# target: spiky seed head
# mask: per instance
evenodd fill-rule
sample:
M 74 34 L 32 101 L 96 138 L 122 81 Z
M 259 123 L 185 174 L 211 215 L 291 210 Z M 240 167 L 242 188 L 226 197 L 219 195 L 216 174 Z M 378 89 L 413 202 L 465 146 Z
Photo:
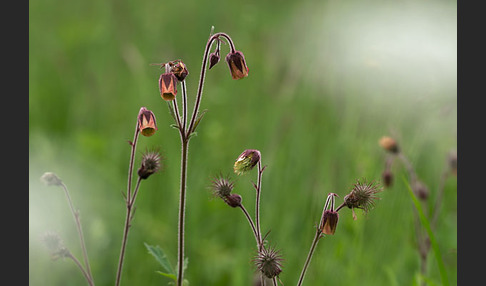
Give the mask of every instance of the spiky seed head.
M 44 233 L 41 239 L 44 245 L 47 249 L 52 260 L 56 260 L 60 258 L 67 257 L 68 257 L 70 253 L 68 249 L 65 247 L 63 242 L 60 236 L 55 232 L 50 231 L 45 233 Z
M 283 261 L 282 257 L 279 252 L 275 249 L 270 247 L 266 248 L 264 246 L 254 259 L 254 262 L 258 270 L 266 277 L 272 279 L 277 276 L 282 272 L 282 267 L 281 262 Z
M 60 186 L 62 185 L 62 181 L 55 173 L 49 172 L 45 172 L 41 177 L 41 182 L 42 182 L 48 186 Z
M 387 151 L 392 153 L 395 154 L 399 153 L 399 147 L 395 139 L 392 138 L 388 136 L 383 136 L 379 141 L 379 145 Z
M 231 191 L 232 191 L 234 187 L 234 183 L 227 177 L 222 175 L 219 175 L 219 176 L 213 179 L 211 183 L 211 188 L 213 192 L 214 195 L 223 199 L 224 200 L 227 196 L 231 195 Z
M 383 190 L 378 184 L 373 181 L 368 183 L 364 178 L 363 181 L 357 180 L 352 189 L 350 193 L 344 197 L 344 202 L 347 207 L 353 210 L 353 218 L 356 219 L 354 212 L 355 208 L 364 210 L 366 213 L 374 207 L 376 200 L 381 199 L 376 195 Z
M 161 157 L 158 151 L 146 151 L 142 156 L 142 160 L 140 168 L 139 168 L 137 173 L 140 177 L 142 179 L 146 179 L 151 175 L 157 172 L 161 167 Z
M 253 169 L 257 164 L 260 161 L 261 155 L 260 151 L 255 149 L 248 149 L 244 151 L 243 151 L 237 159 L 234 164 L 234 172 L 239 175 L 246 173 Z

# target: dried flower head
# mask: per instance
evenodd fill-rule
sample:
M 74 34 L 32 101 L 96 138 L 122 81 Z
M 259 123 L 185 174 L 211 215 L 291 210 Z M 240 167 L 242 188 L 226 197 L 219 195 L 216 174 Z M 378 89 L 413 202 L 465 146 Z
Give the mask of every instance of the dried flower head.
M 177 78 L 173 73 L 169 72 L 168 73 L 164 73 L 160 75 L 159 82 L 159 90 L 162 98 L 166 101 L 170 101 L 174 100 L 177 93 Z
M 139 112 L 138 119 L 138 124 L 141 134 L 148 137 L 153 135 L 158 129 L 156 125 L 156 119 L 154 113 L 144 107 L 141 107 Z
M 47 249 L 52 260 L 56 260 L 60 258 L 67 257 L 71 254 L 70 253 L 69 250 L 65 247 L 63 242 L 60 236 L 55 232 L 51 232 L 49 231 L 44 234 L 41 238 L 41 239 L 43 243 Z
M 186 66 L 182 61 L 178 60 L 169 63 L 170 69 L 170 70 L 176 77 L 178 81 L 183 81 L 187 76 L 189 74 Z
M 223 199 L 231 194 L 232 191 L 234 187 L 234 183 L 228 178 L 222 175 L 219 175 L 219 176 L 213 179 L 211 183 L 211 188 L 213 192 L 214 195 Z
M 261 154 L 259 150 L 252 149 L 248 149 L 243 152 L 240 155 L 237 159 L 234 164 L 234 172 L 239 175 L 243 174 L 253 169 L 260 160 L 261 156 Z
M 156 151 L 147 151 L 142 155 L 142 159 L 140 168 L 139 168 L 137 173 L 141 179 L 146 179 L 151 175 L 157 172 L 161 167 L 161 158 L 160 154 Z
M 42 182 L 48 186 L 61 186 L 62 184 L 62 180 L 54 173 L 50 172 L 46 172 L 40 178 Z
M 282 272 L 282 267 L 281 262 L 283 260 L 279 252 L 273 248 L 269 247 L 267 248 L 263 247 L 261 251 L 260 251 L 254 259 L 254 262 L 258 270 L 266 277 L 272 279 L 277 276 Z
M 356 219 L 356 216 L 354 212 L 355 208 L 364 210 L 366 213 L 375 206 L 375 200 L 380 199 L 375 195 L 383 190 L 377 183 L 372 181 L 368 183 L 364 179 L 362 183 L 358 180 L 354 185 L 350 193 L 344 197 L 344 204 L 349 208 L 353 210 L 353 218 Z
M 397 143 L 395 139 L 392 138 L 387 136 L 383 136 L 379 141 L 379 145 L 387 151 L 396 154 L 399 152 L 399 148 Z
M 233 79 L 241 79 L 248 76 L 249 70 L 246 64 L 245 59 L 243 53 L 239 51 L 234 51 L 236 52 L 232 52 L 228 53 L 225 59 L 228 65 Z
M 231 207 L 235 208 L 241 206 L 242 199 L 241 195 L 237 194 L 231 194 L 223 198 L 224 202 Z

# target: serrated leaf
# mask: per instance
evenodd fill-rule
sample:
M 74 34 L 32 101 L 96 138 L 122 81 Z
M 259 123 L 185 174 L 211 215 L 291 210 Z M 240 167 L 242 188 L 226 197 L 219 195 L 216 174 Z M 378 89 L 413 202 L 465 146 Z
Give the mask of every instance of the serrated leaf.
M 208 110 L 206 109 L 202 111 L 199 115 L 195 122 L 193 127 L 191 131 L 193 131 L 190 133 L 194 133 L 194 132 L 199 124 L 203 117 L 206 113 Z
M 149 253 L 155 257 L 155 258 L 167 273 L 165 274 L 171 274 L 175 276 L 175 272 L 166 255 L 164 252 L 158 245 L 154 247 L 154 246 L 149 245 L 146 243 L 144 243 Z
M 161 275 L 169 278 L 175 280 L 173 281 L 177 281 L 177 278 L 175 274 L 171 274 L 165 273 L 161 271 L 157 271 L 155 272 Z

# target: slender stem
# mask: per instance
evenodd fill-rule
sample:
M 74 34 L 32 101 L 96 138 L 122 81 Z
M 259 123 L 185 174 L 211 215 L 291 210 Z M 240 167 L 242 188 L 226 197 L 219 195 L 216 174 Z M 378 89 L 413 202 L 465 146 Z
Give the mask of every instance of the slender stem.
M 131 144 L 131 153 L 130 157 L 128 174 L 127 193 L 127 199 L 128 201 L 131 196 L 131 192 L 132 178 L 133 169 L 135 154 L 136 147 L 140 131 L 139 128 L 138 123 L 138 119 L 136 124 L 133 142 Z
M 186 128 L 187 128 L 187 95 L 186 84 L 185 80 L 181 82 L 183 97 L 183 109 L 182 114 L 183 112 L 183 117 L 182 129 L 184 133 L 187 137 L 188 136 L 187 132 L 188 132 Z
M 176 99 L 172 100 L 174 112 L 175 112 L 176 122 L 178 126 L 180 131 L 183 132 L 184 132 L 184 127 L 181 122 L 179 112 L 179 110 Z
M 276 277 L 273 277 L 272 281 L 274 286 L 278 286 L 277 279 Z
M 178 269 L 177 286 L 182 286 L 183 280 L 184 248 L 184 238 L 185 216 L 186 190 L 187 174 L 187 158 L 189 142 L 189 139 L 185 137 L 181 131 L 182 154 L 181 155 L 181 171 L 180 194 L 179 214 L 178 225 Z
M 125 221 L 124 230 L 122 241 L 122 243 L 119 260 L 117 272 L 116 283 L 116 285 L 120 285 L 122 270 L 125 255 L 125 251 L 128 238 L 128 233 L 131 226 L 131 221 L 133 217 L 133 213 L 135 200 L 138 192 L 141 181 L 141 177 L 138 177 L 135 190 L 132 198 L 127 198 L 127 209 Z
M 261 192 L 262 176 L 263 171 L 261 163 L 261 156 L 258 162 L 258 169 L 257 190 L 256 198 L 255 219 L 257 232 L 259 243 L 259 251 L 261 251 L 263 246 L 262 235 L 261 237 L 260 218 L 260 196 Z
M 78 259 L 77 259 L 70 253 L 66 256 L 69 258 L 73 260 L 75 264 L 76 264 L 83 274 L 89 285 L 94 286 L 94 282 L 92 281 L 92 277 L 88 274 L 82 266 Z
M 302 284 L 302 283 L 308 267 L 310 263 L 312 256 L 316 248 L 318 242 L 321 237 L 321 233 L 318 231 L 316 231 L 316 234 L 313 241 L 306 260 L 300 276 L 298 282 L 297 286 L 303 285 Z
M 450 174 L 448 169 L 447 169 L 442 173 L 438 188 L 438 192 L 436 200 L 434 207 L 434 212 L 432 218 L 431 225 L 432 229 L 435 229 L 438 217 L 440 210 L 440 205 L 442 201 L 444 191 L 445 183 L 447 179 L 449 174 Z
M 240 207 L 245 215 L 251 227 L 255 238 L 257 243 L 257 247 L 259 250 L 260 246 L 260 243 L 257 231 L 253 222 L 253 221 L 250 216 L 246 209 L 244 207 L 242 203 L 240 206 Z
M 221 36 L 226 38 L 230 46 L 231 52 L 235 51 L 234 43 L 228 35 L 224 33 L 216 33 L 209 38 L 206 46 L 203 58 L 198 89 L 196 97 L 196 100 L 189 127 L 187 129 L 187 133 L 190 134 L 195 131 L 193 130 L 195 122 L 197 117 L 201 101 L 204 82 L 209 53 L 213 41 L 217 39 Z
M 407 170 L 409 174 L 410 178 L 411 186 L 412 186 L 416 183 L 417 179 L 417 177 L 413 167 L 411 163 L 404 154 L 400 152 L 397 156 L 401 159 Z
M 86 269 L 91 281 L 92 281 L 92 276 L 89 261 L 85 244 L 84 237 L 80 220 L 79 212 L 75 210 L 70 196 L 67 187 L 64 183 L 60 183 L 65 193 L 68 202 L 70 207 L 70 209 L 75 221 L 79 237 L 83 255 L 83 257 Z

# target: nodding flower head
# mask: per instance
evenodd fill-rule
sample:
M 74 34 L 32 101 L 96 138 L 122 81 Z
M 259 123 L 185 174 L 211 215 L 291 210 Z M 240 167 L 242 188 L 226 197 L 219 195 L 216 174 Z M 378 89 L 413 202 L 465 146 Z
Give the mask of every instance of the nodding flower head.
M 62 184 L 62 180 L 54 173 L 50 172 L 46 172 L 40 178 L 42 182 L 48 186 L 61 186 Z
M 141 134 L 148 137 L 153 135 L 159 129 L 157 129 L 155 116 L 153 112 L 149 110 L 144 107 L 141 107 L 138 117 L 138 124 Z
M 422 182 L 417 180 L 414 184 L 413 183 L 412 189 L 414 193 L 419 199 L 423 200 L 427 200 L 427 199 L 429 195 L 429 191 L 426 185 Z
M 141 179 L 146 179 L 151 175 L 157 172 L 161 167 L 161 158 L 160 154 L 156 151 L 146 151 L 142 156 L 142 160 L 140 168 L 139 168 L 137 173 Z
M 393 172 L 392 174 L 391 170 L 385 170 L 382 174 L 382 179 L 385 187 L 390 187 L 392 185 L 393 181 Z
M 217 50 L 217 51 L 210 54 L 209 57 L 209 65 L 208 69 L 210 69 L 220 61 L 220 57 L 219 50 Z
M 41 239 L 43 243 L 47 249 L 52 260 L 56 260 L 60 258 L 67 257 L 70 255 L 70 254 L 69 250 L 65 247 L 63 242 L 61 238 L 57 233 L 53 232 L 46 232 L 42 237 Z
M 249 72 L 249 68 L 247 67 L 245 59 L 243 53 L 239 51 L 236 51 L 228 53 L 225 59 L 228 65 L 233 79 L 241 79 L 247 77 Z
M 234 164 L 234 172 L 239 175 L 246 173 L 254 168 L 260 160 L 261 158 L 261 154 L 259 150 L 252 149 L 248 149 L 243 152 L 240 155 L 237 159 Z
M 159 79 L 159 90 L 162 98 L 166 101 L 170 101 L 174 100 L 177 93 L 177 87 L 176 89 L 177 82 L 177 78 L 173 73 L 169 72 L 161 74 L 161 75 Z
M 344 204 L 349 208 L 353 210 L 353 218 L 356 219 L 356 216 L 354 212 L 355 208 L 364 210 L 366 213 L 375 206 L 375 200 L 380 199 L 375 195 L 383 190 L 379 187 L 377 183 L 373 182 L 368 183 L 364 179 L 362 183 L 358 180 L 354 185 L 350 193 L 344 197 Z
M 392 153 L 395 154 L 399 153 L 400 150 L 398 145 L 395 139 L 392 138 L 387 136 L 383 136 L 379 141 L 379 145 L 387 151 Z
M 325 203 L 319 226 L 319 231 L 324 234 L 329 235 L 334 235 L 335 231 L 337 227 L 339 216 L 337 212 L 336 210 L 335 212 L 335 197 L 339 195 L 333 193 L 329 193 Z
M 182 61 L 178 60 L 169 63 L 170 69 L 170 70 L 176 77 L 178 81 L 183 81 L 187 76 L 189 74 L 186 66 Z
M 257 255 L 254 259 L 254 262 L 258 270 L 266 277 L 272 279 L 278 276 L 282 271 L 282 267 L 281 262 L 283 261 L 282 257 L 278 251 L 271 247 L 267 248 L 263 247 L 261 251 Z

